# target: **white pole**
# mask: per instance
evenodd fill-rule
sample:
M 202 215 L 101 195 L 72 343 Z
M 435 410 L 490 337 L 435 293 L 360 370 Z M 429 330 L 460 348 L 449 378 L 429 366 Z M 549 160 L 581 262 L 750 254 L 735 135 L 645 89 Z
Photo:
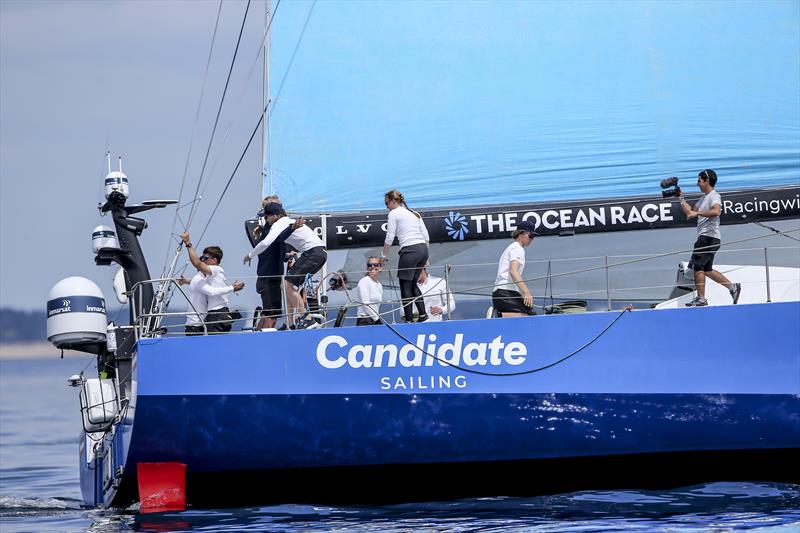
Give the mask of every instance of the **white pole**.
M 107 160 L 108 172 L 110 175 L 111 171 L 111 163 L 110 150 L 108 150 L 106 156 L 107 156 Z
M 330 216 L 326 214 L 320 214 L 321 221 L 322 235 L 322 240 L 324 244 L 326 252 L 327 254 L 327 218 Z M 320 299 L 324 302 L 326 302 L 327 288 L 328 284 L 323 282 L 320 289 L 322 298 Z M 325 281 L 327 274 L 327 259 L 322 268 L 322 280 Z
M 269 125 L 269 115 L 270 97 L 269 88 L 270 66 L 270 33 L 269 29 L 270 11 L 270 0 L 265 0 L 265 16 L 264 27 L 267 34 L 264 40 L 264 48 L 263 53 L 264 57 L 263 76 L 263 98 L 262 109 L 266 109 L 264 119 L 262 122 L 262 196 L 273 195 L 273 188 L 271 162 L 271 149 Z M 265 188 L 268 182 L 269 188 Z

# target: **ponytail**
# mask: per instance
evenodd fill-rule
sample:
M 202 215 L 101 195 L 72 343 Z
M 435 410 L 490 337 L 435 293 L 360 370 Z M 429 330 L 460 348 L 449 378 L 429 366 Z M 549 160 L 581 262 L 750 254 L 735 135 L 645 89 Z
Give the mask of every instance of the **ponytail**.
M 419 219 L 421 219 L 421 215 L 416 211 L 412 210 L 408 205 L 405 200 L 404 195 L 397 190 L 393 189 L 385 194 L 385 200 L 390 200 L 402 205 L 405 208 L 412 213 Z

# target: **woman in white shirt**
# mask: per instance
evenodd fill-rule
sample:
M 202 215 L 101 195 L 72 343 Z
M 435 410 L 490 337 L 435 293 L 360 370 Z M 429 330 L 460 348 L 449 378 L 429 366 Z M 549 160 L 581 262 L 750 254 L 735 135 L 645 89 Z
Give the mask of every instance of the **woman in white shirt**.
M 357 315 L 357 326 L 381 324 L 380 311 L 380 304 L 383 299 L 383 288 L 379 280 L 382 269 L 382 264 L 380 258 L 372 256 L 367 259 L 367 275 L 360 280 L 358 284 L 358 302 L 362 305 L 359 305 Z
M 419 315 L 417 322 L 423 322 L 428 319 L 420 289 L 416 284 L 421 272 L 428 260 L 429 250 L 428 251 L 429 236 L 424 223 L 419 213 L 409 209 L 402 194 L 398 191 L 393 189 L 385 194 L 384 202 L 389 211 L 386 236 L 381 259 L 385 259 L 396 235 L 400 245 L 398 267 L 398 274 L 405 322 L 413 322 L 412 302 L 416 305 Z
M 493 307 L 504 317 L 521 317 L 535 314 L 533 310 L 533 298 L 531 293 L 524 282 L 522 275 L 525 263 L 525 253 L 524 248 L 532 243 L 536 234 L 534 223 L 527 221 L 518 223 L 517 229 L 511 234 L 514 241 L 505 249 L 500 258 L 495 285 L 495 289 L 492 294 Z

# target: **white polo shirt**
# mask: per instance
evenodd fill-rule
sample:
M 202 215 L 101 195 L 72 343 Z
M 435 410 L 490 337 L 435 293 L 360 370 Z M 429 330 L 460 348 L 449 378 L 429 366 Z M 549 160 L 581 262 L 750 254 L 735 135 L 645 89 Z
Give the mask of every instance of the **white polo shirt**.
M 525 252 L 523 247 L 515 240 L 505 249 L 501 256 L 499 261 L 497 274 L 494 291 L 499 289 L 520 292 L 517 286 L 510 277 L 510 265 L 513 260 L 519 263 L 518 273 L 522 275 L 525 263 Z

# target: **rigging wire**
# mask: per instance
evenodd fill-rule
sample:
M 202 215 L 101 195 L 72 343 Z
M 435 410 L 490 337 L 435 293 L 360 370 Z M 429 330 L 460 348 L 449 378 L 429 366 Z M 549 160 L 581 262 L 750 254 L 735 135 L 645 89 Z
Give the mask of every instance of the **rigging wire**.
M 221 194 L 212 212 L 197 241 L 199 243 L 202 239 L 210 224 L 231 184 L 253 140 L 258 132 L 268 107 L 265 107 L 261 114 L 257 123 L 242 153 Z
M 248 75 L 243 87 L 237 99 L 237 103 L 232 113 L 235 118 L 239 109 L 250 81 L 263 51 L 264 43 L 268 37 L 272 22 L 282 0 L 278 0 L 264 31 L 263 36 L 256 55 L 248 72 Z M 212 163 L 209 171 L 209 175 L 213 175 L 219 162 L 235 121 L 231 120 L 228 124 L 222 141 L 217 151 L 217 155 Z M 210 178 L 206 182 L 199 196 L 200 200 L 205 194 L 207 189 L 211 182 Z
M 800 239 L 792 236 L 773 227 L 758 221 L 751 222 L 762 227 L 771 231 L 779 235 L 786 237 L 795 241 L 800 242 Z
M 274 106 L 271 99 L 269 99 L 263 109 L 255 128 L 248 141 L 215 206 L 209 218 L 200 235 L 198 242 L 201 241 L 227 192 L 259 128 L 267 113 L 271 116 Z M 286 71 L 280 85 L 276 97 L 276 101 L 291 70 L 293 63 L 302 41 L 316 3 L 315 0 L 308 12 L 303 28 L 296 44 Z
M 220 0 L 206 66 L 204 71 L 199 100 L 198 102 L 187 155 L 181 183 L 174 217 L 170 232 L 171 235 L 175 233 L 175 229 L 177 225 L 180 210 L 183 206 L 180 205 L 186 182 L 197 128 L 207 83 L 207 78 L 211 62 L 222 9 L 222 0 Z M 164 264 L 162 271 L 162 277 L 167 277 L 167 266 L 171 249 L 171 243 L 168 243 Z M 179 246 L 176 255 L 180 253 L 180 246 Z M 193 198 L 192 203 L 193 205 L 197 198 Z M 174 266 L 168 269 L 171 271 Z
M 239 34 L 227 77 L 223 92 L 217 112 L 214 124 L 207 148 L 196 189 L 194 194 L 196 198 L 203 180 L 204 175 L 215 133 L 217 128 L 232 74 L 241 41 L 242 36 L 250 6 L 251 0 L 248 0 L 241 25 Z M 190 225 L 196 212 L 196 202 L 190 210 L 187 222 L 187 227 Z

